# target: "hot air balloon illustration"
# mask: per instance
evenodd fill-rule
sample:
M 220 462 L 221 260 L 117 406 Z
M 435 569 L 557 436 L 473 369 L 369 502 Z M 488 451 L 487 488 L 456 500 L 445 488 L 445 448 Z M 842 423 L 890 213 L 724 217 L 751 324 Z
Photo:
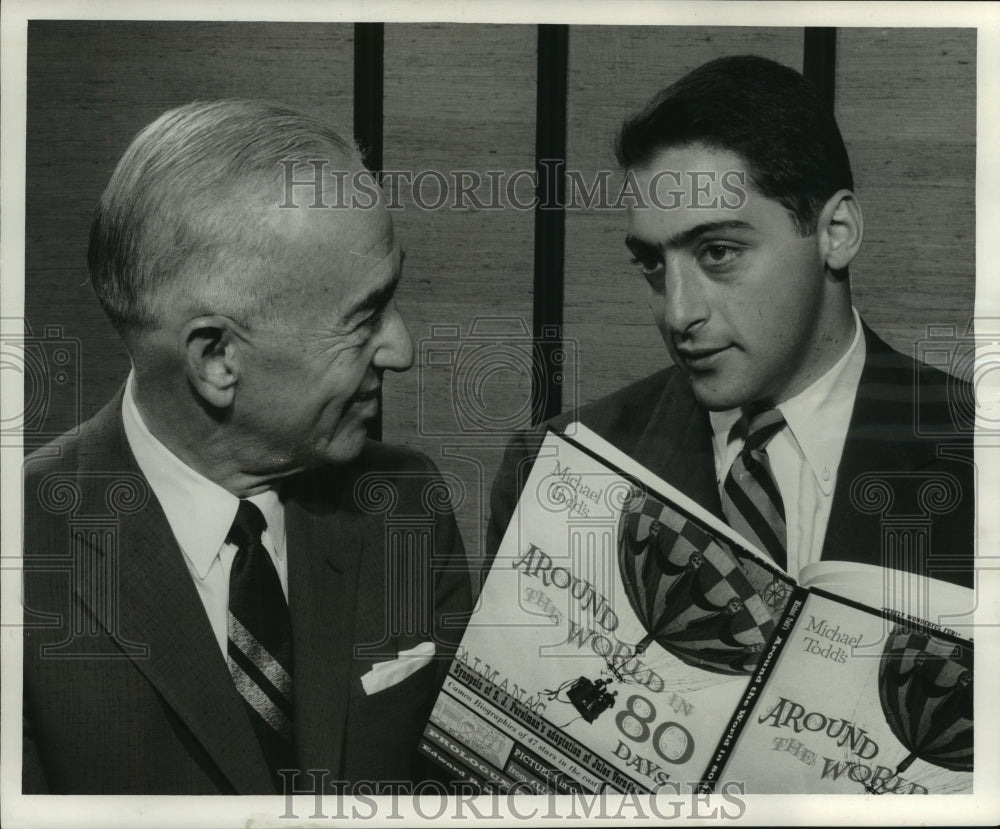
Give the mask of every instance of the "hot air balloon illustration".
M 888 636 L 879 669 L 878 682 L 882 710 L 893 733 L 909 753 L 896 767 L 896 775 L 903 772 L 917 759 L 954 771 L 973 771 L 973 649 L 971 644 L 955 644 L 926 630 L 897 624 Z M 867 789 L 877 794 L 885 790 L 884 780 L 882 786 Z
M 625 593 L 648 634 L 634 648 L 641 655 L 653 641 L 685 663 L 722 674 L 747 674 L 754 669 L 792 592 L 787 580 L 746 554 L 734 551 L 725 540 L 718 538 L 671 506 L 634 487 L 620 517 L 618 532 L 618 557 Z

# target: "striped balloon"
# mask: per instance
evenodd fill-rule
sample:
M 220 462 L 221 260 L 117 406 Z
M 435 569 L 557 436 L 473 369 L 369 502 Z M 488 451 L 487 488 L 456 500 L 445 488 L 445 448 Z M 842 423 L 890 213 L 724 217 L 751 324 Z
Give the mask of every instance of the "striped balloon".
M 896 772 L 901 773 L 917 758 L 952 771 L 971 771 L 973 767 L 973 649 L 971 644 L 955 644 L 927 631 L 897 625 L 888 636 L 879 671 L 879 691 L 883 711 L 894 735 L 910 753 L 898 766 Z
M 621 514 L 618 533 L 618 557 L 626 595 L 648 634 L 635 647 L 641 655 L 653 641 L 688 664 L 721 673 L 733 674 L 748 673 L 754 669 L 791 592 L 788 583 L 750 557 L 736 554 L 726 542 L 674 508 L 635 488 Z

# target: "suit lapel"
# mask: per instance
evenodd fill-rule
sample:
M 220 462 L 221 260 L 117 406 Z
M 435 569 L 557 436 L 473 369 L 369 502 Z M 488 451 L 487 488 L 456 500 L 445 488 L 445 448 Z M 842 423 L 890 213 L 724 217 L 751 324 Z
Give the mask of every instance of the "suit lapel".
M 631 453 L 637 460 L 666 481 L 721 518 L 721 504 L 715 477 L 711 430 L 706 412 L 697 403 L 686 380 L 678 370 L 671 372 L 653 412 Z
M 327 769 L 336 778 L 342 766 L 353 655 L 359 569 L 367 528 L 364 515 L 324 505 L 332 500 L 331 487 L 344 485 L 319 475 L 306 477 L 289 490 L 285 501 L 289 574 L 289 596 L 294 638 L 295 676 L 295 736 L 300 769 Z
M 852 487 L 859 476 L 868 473 L 892 473 L 917 469 L 934 460 L 934 451 L 914 438 L 914 364 L 893 350 L 868 328 L 864 326 L 867 353 L 844 446 L 821 559 L 871 562 L 872 552 L 882 549 L 882 526 L 880 520 L 862 520 L 851 493 Z
M 274 788 L 263 757 L 210 625 L 202 603 L 160 505 L 149 490 L 147 503 L 138 511 L 123 514 L 110 542 L 116 549 L 99 548 L 93 551 L 103 563 L 81 568 L 76 593 L 112 637 L 118 640 L 137 668 L 187 726 L 238 793 L 264 793 Z M 104 498 L 110 470 L 141 476 L 121 429 L 119 395 L 98 417 L 93 441 L 81 454 L 80 486 L 95 509 Z M 118 588 L 109 602 L 103 589 L 108 573 L 116 573 Z M 117 561 L 106 560 L 117 554 Z

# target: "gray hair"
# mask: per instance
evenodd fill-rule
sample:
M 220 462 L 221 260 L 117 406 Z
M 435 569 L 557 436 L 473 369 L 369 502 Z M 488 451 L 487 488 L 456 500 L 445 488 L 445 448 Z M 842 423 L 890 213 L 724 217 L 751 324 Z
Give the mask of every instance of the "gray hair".
M 138 133 L 119 162 L 100 201 L 91 227 L 88 264 L 93 289 L 117 330 L 128 341 L 157 326 L 165 293 L 187 290 L 223 306 L 230 315 L 244 323 L 267 305 L 265 294 L 278 288 L 265 278 L 269 269 L 267 215 L 283 201 L 286 162 L 328 161 L 332 171 L 345 170 L 354 173 L 364 169 L 357 146 L 321 122 L 283 106 L 253 100 L 226 100 L 210 102 L 196 102 L 168 111 Z

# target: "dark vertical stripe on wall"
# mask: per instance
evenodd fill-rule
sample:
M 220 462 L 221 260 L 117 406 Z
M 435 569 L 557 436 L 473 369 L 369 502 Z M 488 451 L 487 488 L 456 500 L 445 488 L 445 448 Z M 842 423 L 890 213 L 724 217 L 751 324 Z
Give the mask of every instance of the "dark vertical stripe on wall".
M 810 80 L 829 107 L 833 108 L 835 100 L 836 45 L 837 29 L 831 27 L 805 27 L 804 32 L 803 63 L 803 75 Z
M 356 23 L 354 29 L 354 136 L 364 155 L 365 164 L 380 180 L 383 167 L 383 111 L 384 53 L 384 23 Z M 382 440 L 382 399 L 380 390 L 378 415 L 369 422 L 368 434 L 372 439 Z
M 384 23 L 356 23 L 354 33 L 354 128 L 355 138 L 363 151 L 366 166 L 379 175 L 383 167 L 383 131 Z
M 537 57 L 536 142 L 537 199 L 534 232 L 533 331 L 535 342 L 533 353 L 532 420 L 536 423 L 560 413 L 562 405 L 562 339 L 565 223 L 565 185 L 568 53 L 569 29 L 568 25 L 538 25 Z

